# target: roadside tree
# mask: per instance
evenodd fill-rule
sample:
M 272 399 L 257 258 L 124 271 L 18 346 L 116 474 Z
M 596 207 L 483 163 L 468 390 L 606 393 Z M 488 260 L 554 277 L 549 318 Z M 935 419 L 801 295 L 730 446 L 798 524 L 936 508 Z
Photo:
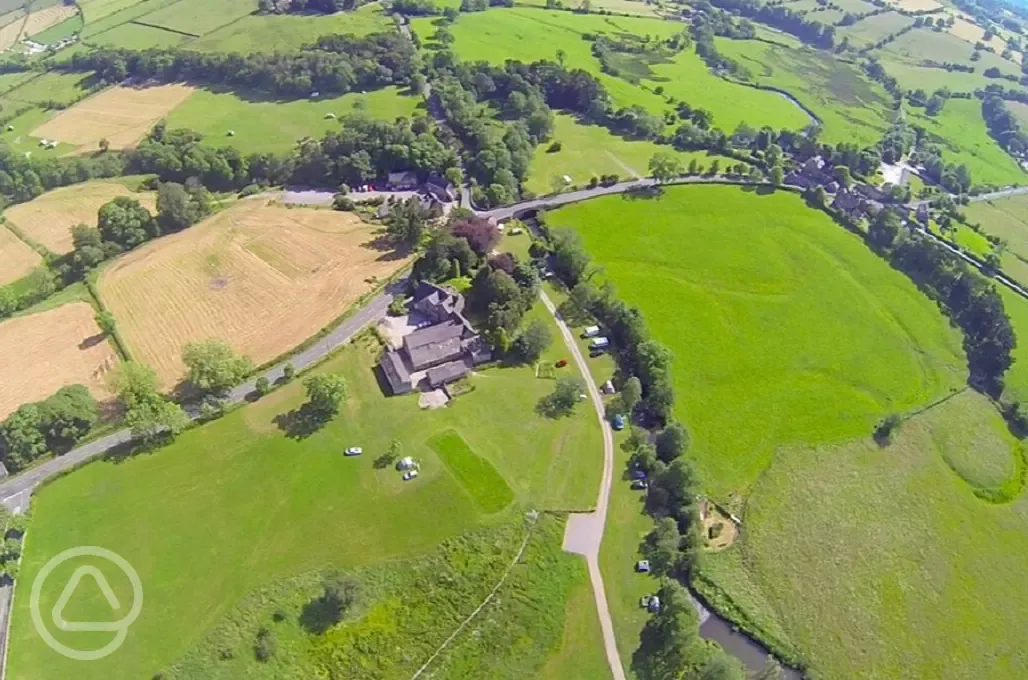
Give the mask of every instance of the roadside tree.
M 537 407 L 540 413 L 551 418 L 570 416 L 576 404 L 581 400 L 581 396 L 585 391 L 585 384 L 581 379 L 575 376 L 565 376 L 558 379 L 552 393 L 542 398 Z
M 331 374 L 314 374 L 304 379 L 303 383 L 308 395 L 308 401 L 304 407 L 323 417 L 332 417 L 336 415 L 346 394 L 345 382 L 342 377 Z
M 652 177 L 662 184 L 670 181 L 683 174 L 683 168 L 680 162 L 673 155 L 663 152 L 657 152 L 651 158 L 649 162 L 649 170 Z
M 210 339 L 202 341 L 187 343 L 182 350 L 182 359 L 187 368 L 187 381 L 200 392 L 207 394 L 222 394 L 239 383 L 255 369 L 253 363 L 249 358 L 237 355 L 226 342 L 216 339 Z

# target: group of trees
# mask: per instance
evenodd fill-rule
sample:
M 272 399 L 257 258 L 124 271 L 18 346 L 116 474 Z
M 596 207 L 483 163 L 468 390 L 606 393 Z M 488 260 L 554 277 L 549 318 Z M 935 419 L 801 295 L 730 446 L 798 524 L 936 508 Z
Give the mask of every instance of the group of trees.
M 1004 100 L 997 95 L 987 93 L 982 99 L 982 114 L 990 134 L 1000 146 L 1012 154 L 1019 157 L 1028 156 L 1028 135 L 1022 130 L 1019 120 L 1008 109 Z
M 807 20 L 803 12 L 798 12 L 784 6 L 772 6 L 752 0 L 709 0 L 711 5 L 774 27 L 791 34 L 808 44 L 830 50 L 834 45 L 835 27 L 815 20 Z
M 19 471 L 47 452 L 61 452 L 66 450 L 92 429 L 99 419 L 99 410 L 97 402 L 83 385 L 71 385 L 60 389 L 52 396 L 40 402 L 23 404 L 0 424 L 0 457 L 10 473 Z
M 176 436 L 188 426 L 189 420 L 182 407 L 161 394 L 159 381 L 155 372 L 144 364 L 130 361 L 123 363 L 114 379 L 114 384 L 120 401 L 125 409 L 124 422 L 131 430 L 133 437 L 144 445 L 151 445 Z
M 911 106 L 919 107 L 923 107 L 927 115 L 934 116 L 940 113 L 948 100 L 952 96 L 948 88 L 941 88 L 937 90 L 930 96 L 922 89 L 918 88 L 907 93 L 907 100 Z
M 338 95 L 357 90 L 374 89 L 393 84 L 408 84 L 415 71 L 415 48 L 401 33 L 373 33 L 360 37 L 350 34 L 323 36 L 315 43 L 297 51 L 268 53 L 258 52 L 246 55 L 234 53 L 210 53 L 187 50 L 153 48 L 141 51 L 109 48 L 100 48 L 75 54 L 70 60 L 55 63 L 54 68 L 75 71 L 92 71 L 101 82 L 119 83 L 128 78 L 169 82 L 189 81 L 224 85 L 286 97 L 307 97 L 314 93 Z

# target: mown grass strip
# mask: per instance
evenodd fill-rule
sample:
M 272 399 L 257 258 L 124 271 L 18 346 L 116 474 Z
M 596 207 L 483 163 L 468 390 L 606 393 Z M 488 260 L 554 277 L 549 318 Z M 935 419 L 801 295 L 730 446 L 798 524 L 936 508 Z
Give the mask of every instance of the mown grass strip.
M 428 444 L 439 456 L 448 469 L 471 496 L 475 503 L 483 512 L 490 514 L 505 508 L 513 501 L 514 494 L 510 487 L 491 463 L 474 453 L 456 430 L 448 430 L 430 439 Z

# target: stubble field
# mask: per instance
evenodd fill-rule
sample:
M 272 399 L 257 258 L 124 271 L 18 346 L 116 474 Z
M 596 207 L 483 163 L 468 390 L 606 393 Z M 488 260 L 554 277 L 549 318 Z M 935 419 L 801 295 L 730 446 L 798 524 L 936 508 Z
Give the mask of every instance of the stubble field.
M 119 321 L 121 332 L 135 357 L 153 366 L 168 387 L 184 373 L 179 351 L 186 342 L 215 337 L 228 341 L 235 350 L 251 357 L 258 364 L 275 358 L 318 332 L 375 285 L 369 280 L 386 278 L 408 262 L 404 257 L 375 248 L 373 229 L 353 215 L 324 210 L 279 208 L 257 200 L 245 201 L 185 231 L 151 242 L 121 258 L 100 274 L 100 295 Z
M 193 88 L 183 83 L 142 88 L 116 86 L 86 99 L 41 125 L 31 133 L 33 137 L 51 139 L 74 145 L 82 152 L 96 149 L 100 140 L 106 138 L 112 149 L 123 149 L 132 147 L 146 134 L 155 123 L 188 98 L 193 92 Z
M 6 320 L 0 323 L 0 374 L 4 375 L 0 388 L 0 419 L 15 410 L 21 404 L 46 398 L 65 385 L 84 384 L 96 398 L 102 399 L 111 395 L 105 378 L 108 372 L 116 366 L 117 358 L 109 343 L 102 338 L 94 320 L 94 309 L 86 303 L 76 302 L 38 313 Z
M 11 231 L 7 227 L 0 226 L 0 261 L 2 265 L 0 269 L 0 285 L 6 284 L 25 276 L 41 263 L 42 259 L 36 252 L 22 241 Z
M 96 227 L 98 210 L 104 204 L 119 196 L 127 196 L 137 200 L 153 214 L 156 209 L 156 195 L 152 192 L 134 193 L 121 184 L 110 182 L 90 182 L 50 191 L 31 201 L 13 206 L 5 211 L 5 217 L 29 237 L 57 254 L 64 254 L 73 251 L 71 229 L 80 224 Z

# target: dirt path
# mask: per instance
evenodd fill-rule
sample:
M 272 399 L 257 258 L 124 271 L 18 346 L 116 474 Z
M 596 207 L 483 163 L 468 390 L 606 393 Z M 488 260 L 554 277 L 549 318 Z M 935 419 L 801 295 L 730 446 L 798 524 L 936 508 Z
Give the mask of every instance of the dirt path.
M 609 151 L 604 152 L 619 166 L 630 175 L 635 178 L 641 178 L 643 175 L 630 166 L 625 163 L 613 153 Z
M 614 680 L 627 680 L 619 654 L 598 560 L 606 519 L 613 476 L 614 454 L 612 431 L 604 416 L 605 411 L 601 394 L 591 375 L 573 334 L 558 313 L 553 303 L 544 292 L 540 292 L 540 299 L 556 321 L 566 344 L 583 376 L 603 434 L 604 455 L 603 472 L 595 510 L 591 513 L 573 514 L 569 517 L 564 538 L 564 550 L 584 555 L 586 559 L 609 667 Z

